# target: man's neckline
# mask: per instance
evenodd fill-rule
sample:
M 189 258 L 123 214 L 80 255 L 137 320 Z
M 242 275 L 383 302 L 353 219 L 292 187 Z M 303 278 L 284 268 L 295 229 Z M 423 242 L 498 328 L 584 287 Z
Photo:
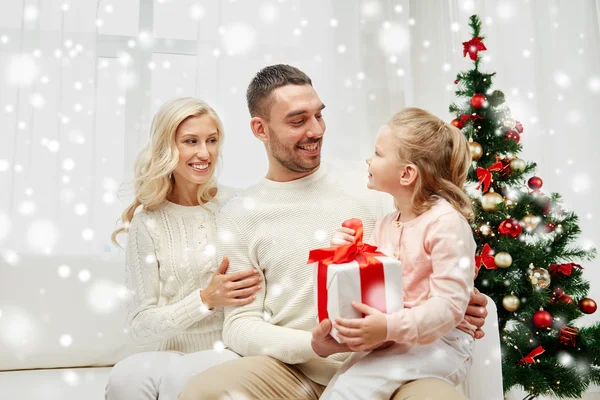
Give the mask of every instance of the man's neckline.
M 261 183 L 267 186 L 275 188 L 289 188 L 303 186 L 316 181 L 322 178 L 327 172 L 327 168 L 325 164 L 321 163 L 318 169 L 314 172 L 304 177 L 290 181 L 283 182 L 275 181 L 266 178 L 262 178 Z

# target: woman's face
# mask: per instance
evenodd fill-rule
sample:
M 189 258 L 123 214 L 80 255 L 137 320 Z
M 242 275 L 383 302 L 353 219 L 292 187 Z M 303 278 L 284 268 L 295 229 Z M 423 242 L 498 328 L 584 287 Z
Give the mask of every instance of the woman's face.
M 198 186 L 205 183 L 212 177 L 219 153 L 219 135 L 217 126 L 211 117 L 207 115 L 189 117 L 182 122 L 177 129 L 175 139 L 177 148 L 179 152 L 179 161 L 173 173 L 176 182 L 183 186 L 195 185 Z

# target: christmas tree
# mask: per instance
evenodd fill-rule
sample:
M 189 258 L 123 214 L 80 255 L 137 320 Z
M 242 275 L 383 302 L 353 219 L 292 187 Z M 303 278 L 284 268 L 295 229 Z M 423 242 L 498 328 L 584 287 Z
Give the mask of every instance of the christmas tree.
M 463 53 L 473 61 L 473 69 L 458 74 L 456 95 L 466 101 L 450 105 L 450 112 L 457 117 L 451 123 L 463 131 L 469 142 L 473 160 L 467 180 L 467 190 L 472 198 L 476 217 L 472 225 L 477 247 L 476 264 L 478 268 L 476 287 L 497 303 L 502 353 L 504 391 L 518 384 L 529 393 L 528 400 L 544 394 L 562 397 L 580 397 L 591 382 L 600 383 L 600 324 L 579 329 L 573 326 L 574 319 L 596 311 L 596 303 L 587 296 L 590 284 L 582 278 L 583 265 L 575 263 L 595 258 L 595 249 L 585 250 L 573 243 L 580 232 L 577 215 L 562 208 L 560 194 L 544 194 L 542 179 L 534 175 L 536 165 L 517 158 L 521 150 L 520 136 L 524 131 L 522 124 L 512 118 L 501 91 L 491 89 L 495 74 L 480 71 L 480 52 L 486 50 L 481 30 L 481 20 L 476 16 L 471 16 L 472 39 L 463 43 Z

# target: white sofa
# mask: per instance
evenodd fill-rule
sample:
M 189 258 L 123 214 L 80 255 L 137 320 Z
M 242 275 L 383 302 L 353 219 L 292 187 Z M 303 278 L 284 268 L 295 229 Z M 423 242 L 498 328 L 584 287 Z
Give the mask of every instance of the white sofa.
M 14 266 L 0 260 L 0 372 L 0 398 L 4 400 L 104 400 L 104 391 L 111 365 L 134 352 L 152 350 L 153 346 L 137 347 L 130 342 L 126 330 L 123 304 L 124 286 L 123 256 L 107 253 L 105 257 L 31 256 L 21 255 L 20 261 Z M 487 333 L 485 339 L 477 342 L 472 369 L 468 380 L 462 389 L 471 399 L 502 400 L 502 384 L 499 340 L 495 305 L 491 303 L 485 329 Z

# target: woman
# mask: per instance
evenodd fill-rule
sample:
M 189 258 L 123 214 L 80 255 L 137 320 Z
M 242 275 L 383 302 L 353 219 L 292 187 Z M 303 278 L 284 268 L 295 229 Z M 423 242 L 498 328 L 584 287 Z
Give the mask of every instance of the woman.
M 260 277 L 254 269 L 225 276 L 228 263 L 226 257 L 217 269 L 214 243 L 216 238 L 215 212 L 230 195 L 216 184 L 215 172 L 223 139 L 222 123 L 214 110 L 203 101 L 191 98 L 179 98 L 164 104 L 153 119 L 149 144 L 142 150 L 135 163 L 135 200 L 124 212 L 121 219 L 124 227 L 115 231 L 111 237 L 117 246 L 116 237 L 120 232 L 128 231 L 128 241 L 126 253 L 126 282 L 131 294 L 128 304 L 128 325 L 133 338 L 141 344 L 160 342 L 159 351 L 136 354 L 117 363 L 111 372 L 106 391 L 107 400 L 134 399 L 177 399 L 179 392 L 188 379 L 209 367 L 240 356 L 230 351 L 222 349 L 221 336 L 224 306 L 245 305 L 255 299 L 254 293 L 260 289 Z

